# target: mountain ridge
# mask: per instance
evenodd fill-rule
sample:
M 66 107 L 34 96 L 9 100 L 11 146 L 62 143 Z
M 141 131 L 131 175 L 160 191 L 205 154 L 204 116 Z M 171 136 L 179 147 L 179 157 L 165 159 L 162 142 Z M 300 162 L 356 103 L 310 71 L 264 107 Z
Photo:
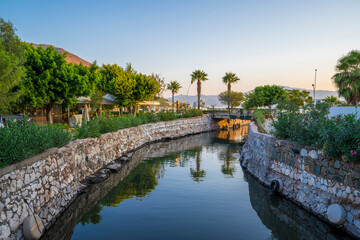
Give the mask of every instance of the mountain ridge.
M 219 100 L 218 99 L 218 95 L 203 95 L 202 93 L 201 98 L 205 103 L 205 106 L 208 106 L 215 105 L 215 107 L 226 107 L 226 105 L 221 104 Z M 188 103 L 192 106 L 195 101 L 197 104 L 197 95 L 188 95 L 190 96 L 182 95 L 176 95 L 175 97 L 175 101 L 179 100 L 182 102 Z M 316 90 L 316 99 L 323 99 L 327 97 L 328 96 L 333 96 L 338 97 L 338 95 L 337 91 L 323 90 Z M 285 89 L 292 90 L 292 89 L 309 91 L 311 96 L 313 97 L 313 90 L 298 88 L 286 86 L 280 86 Z M 252 92 L 254 90 L 250 90 L 250 91 L 245 92 L 245 94 Z M 172 100 L 172 98 L 167 98 L 168 100 Z M 341 98 L 339 99 L 342 101 L 345 99 Z
M 31 44 L 36 48 L 40 46 L 41 46 L 46 49 L 46 48 L 50 46 L 57 50 L 58 52 L 62 54 L 62 53 L 66 53 L 67 55 L 65 59 L 68 63 L 80 64 L 80 63 L 84 65 L 85 66 L 90 67 L 91 65 L 91 63 L 85 60 L 70 52 L 62 48 L 53 46 L 54 45 L 47 44 L 43 44 L 29 43 L 27 44 Z

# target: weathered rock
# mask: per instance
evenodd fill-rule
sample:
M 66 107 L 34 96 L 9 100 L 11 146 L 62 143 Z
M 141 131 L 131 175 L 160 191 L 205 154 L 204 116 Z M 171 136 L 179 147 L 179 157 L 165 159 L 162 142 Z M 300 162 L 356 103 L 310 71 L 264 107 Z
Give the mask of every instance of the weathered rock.
M 346 219 L 346 213 L 344 209 L 341 205 L 337 204 L 333 204 L 329 206 L 327 212 L 327 217 L 331 223 L 338 225 L 340 225 L 344 223 Z
M 318 155 L 316 151 L 315 150 L 311 150 L 308 154 L 308 156 L 312 158 L 313 159 L 317 159 L 318 157 Z
M 119 171 L 120 167 L 121 169 L 121 164 L 115 163 L 113 164 L 107 166 L 107 167 L 111 172 L 115 172 Z
M 308 156 L 307 150 L 305 149 L 301 149 L 300 154 L 301 156 L 306 157 Z

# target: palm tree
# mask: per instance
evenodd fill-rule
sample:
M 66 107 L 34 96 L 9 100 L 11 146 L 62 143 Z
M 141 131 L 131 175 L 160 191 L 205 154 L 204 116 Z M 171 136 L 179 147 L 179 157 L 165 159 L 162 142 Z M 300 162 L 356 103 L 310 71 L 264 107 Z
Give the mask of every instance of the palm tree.
M 234 83 L 238 82 L 240 79 L 241 78 L 237 77 L 235 73 L 227 72 L 223 78 L 223 81 L 226 85 L 227 83 L 228 93 L 229 98 L 231 95 L 230 96 L 231 90 L 231 84 Z M 230 101 L 228 101 L 228 105 L 229 115 L 230 113 Z
M 352 51 L 342 58 L 338 60 L 338 63 L 336 67 L 337 73 L 332 77 L 333 81 L 338 88 L 339 96 L 343 96 L 346 100 L 348 104 L 353 104 L 351 105 L 356 106 L 360 99 L 360 51 Z
M 192 176 L 194 181 L 199 182 L 200 182 L 202 178 L 204 178 L 206 174 L 204 170 L 201 170 L 201 162 L 200 151 L 198 151 L 196 157 L 196 170 L 192 168 L 191 167 L 190 172 Z
M 327 96 L 323 101 L 327 103 L 331 106 L 333 106 L 341 104 L 341 102 L 339 101 L 337 97 L 333 96 Z
M 175 81 L 171 81 L 168 85 L 167 83 L 167 89 L 171 91 L 172 93 L 172 107 L 174 113 L 174 94 L 177 93 L 178 93 L 179 89 L 182 88 L 182 87 L 179 82 Z
M 231 90 L 231 84 L 238 82 L 240 79 L 241 78 L 237 77 L 235 73 L 227 72 L 229 73 L 225 73 L 225 76 L 223 77 L 223 81 L 226 85 L 227 83 L 228 91 L 229 93 Z
M 201 87 L 201 81 L 205 81 L 208 80 L 207 76 L 208 76 L 204 71 L 200 70 L 195 70 L 191 75 L 191 84 L 192 84 L 196 81 L 197 81 L 197 85 L 198 103 L 198 109 L 200 109 L 200 105 Z

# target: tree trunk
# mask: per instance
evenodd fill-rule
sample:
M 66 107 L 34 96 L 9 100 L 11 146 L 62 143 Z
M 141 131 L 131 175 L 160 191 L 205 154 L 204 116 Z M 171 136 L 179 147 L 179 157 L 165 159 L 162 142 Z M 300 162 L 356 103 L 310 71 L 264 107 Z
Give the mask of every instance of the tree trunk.
M 196 162 L 197 166 L 196 169 L 197 167 L 197 172 L 200 172 L 200 168 L 201 170 L 200 165 L 200 153 L 197 153 Z
M 52 124 L 53 122 L 52 114 L 53 108 L 55 104 L 55 103 L 52 102 L 50 103 L 46 106 L 46 115 L 47 123 Z
M 120 111 L 120 116 L 123 116 L 123 107 L 119 107 Z
M 231 87 L 231 83 L 228 83 L 228 106 L 229 116 L 231 112 L 230 107 L 230 101 L 231 101 L 230 97 Z
M 200 100 L 201 94 L 201 82 L 202 81 L 198 80 L 197 85 L 198 99 L 198 109 L 200 109 L 200 102 L 201 98 Z
M 172 91 L 172 109 L 174 113 L 174 105 L 175 107 L 174 100 L 174 91 Z

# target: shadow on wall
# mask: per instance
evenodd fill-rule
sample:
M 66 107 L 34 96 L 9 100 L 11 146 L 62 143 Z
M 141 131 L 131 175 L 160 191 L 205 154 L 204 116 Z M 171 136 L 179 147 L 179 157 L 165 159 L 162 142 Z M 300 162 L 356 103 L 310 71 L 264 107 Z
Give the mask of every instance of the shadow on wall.
M 270 239 L 287 240 L 316 239 L 338 239 L 349 240 L 353 238 L 346 236 L 345 237 L 343 232 L 336 232 L 332 227 L 318 219 L 317 217 L 298 207 L 290 201 L 280 196 L 270 194 L 269 190 L 252 177 L 246 173 L 244 173 L 244 179 L 248 182 L 250 201 L 253 208 L 265 226 L 272 231 L 272 235 Z

